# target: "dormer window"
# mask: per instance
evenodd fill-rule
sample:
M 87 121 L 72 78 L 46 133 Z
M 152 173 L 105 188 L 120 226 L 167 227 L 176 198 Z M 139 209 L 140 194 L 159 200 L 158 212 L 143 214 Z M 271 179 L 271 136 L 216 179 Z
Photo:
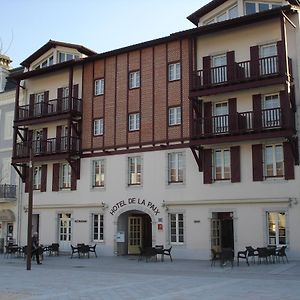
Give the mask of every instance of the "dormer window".
M 53 65 L 54 60 L 53 55 L 52 55 L 48 57 L 41 62 L 32 69 L 38 69 L 47 67 Z
M 280 7 L 281 5 L 280 3 L 276 3 L 258 2 L 250 2 L 246 1 L 244 5 L 245 5 L 244 9 L 245 11 L 245 15 L 248 15 L 264 11 Z
M 204 21 L 204 25 L 208 25 L 214 23 L 223 21 L 235 18 L 239 17 L 238 16 L 238 7 L 239 6 L 235 5 L 220 13 L 218 14 L 212 18 L 206 21 Z
M 58 62 L 60 63 L 75 59 L 78 59 L 79 57 L 79 55 L 69 53 L 59 52 L 58 53 Z

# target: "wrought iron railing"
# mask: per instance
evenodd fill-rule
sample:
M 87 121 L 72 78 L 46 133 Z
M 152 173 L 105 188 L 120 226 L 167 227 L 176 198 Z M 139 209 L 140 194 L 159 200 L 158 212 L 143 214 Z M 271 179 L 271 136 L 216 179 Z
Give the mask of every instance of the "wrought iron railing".
M 0 198 L 3 198 L 12 199 L 16 198 L 16 185 L 4 184 L 0 184 Z

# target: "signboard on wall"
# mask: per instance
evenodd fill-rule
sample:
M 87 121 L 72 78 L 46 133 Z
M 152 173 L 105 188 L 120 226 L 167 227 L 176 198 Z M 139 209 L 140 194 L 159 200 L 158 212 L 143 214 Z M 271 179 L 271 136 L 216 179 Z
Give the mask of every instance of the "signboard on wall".
M 116 241 L 120 243 L 124 243 L 125 241 L 125 235 L 124 231 L 118 231 L 116 237 Z

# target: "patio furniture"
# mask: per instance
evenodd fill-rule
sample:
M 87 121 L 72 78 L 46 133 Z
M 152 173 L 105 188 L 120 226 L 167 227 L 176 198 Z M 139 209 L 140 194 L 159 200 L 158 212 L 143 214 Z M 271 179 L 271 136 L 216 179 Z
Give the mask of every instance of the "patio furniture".
M 280 258 L 281 258 L 283 263 L 284 263 L 284 258 L 285 258 L 287 263 L 289 262 L 286 254 L 286 250 L 287 246 L 282 246 L 281 248 L 276 251 L 276 257 L 279 262 L 280 262 Z
M 261 265 L 261 260 L 262 260 L 266 261 L 264 262 L 268 264 L 269 253 L 267 248 L 265 247 L 259 247 L 261 248 L 257 248 L 258 254 L 258 260 Z
M 251 246 L 246 246 L 246 248 L 248 252 L 248 259 L 251 257 L 252 260 L 255 265 L 255 257 L 258 257 L 258 253 L 257 249 L 255 249 Z
M 269 246 L 267 247 L 268 255 L 269 262 L 275 263 L 276 257 L 276 246 Z
M 78 257 L 80 257 L 79 250 L 79 248 L 72 245 L 71 246 L 71 252 L 72 250 L 71 255 L 71 259 L 72 259 L 74 254 L 78 254 Z
M 220 257 L 221 266 L 223 267 L 225 266 L 227 262 L 230 262 L 231 264 L 232 269 L 233 267 L 234 257 L 234 253 L 233 249 L 229 248 L 223 248 L 221 252 Z
M 95 257 L 97 257 L 96 248 L 96 244 L 93 246 L 89 246 L 89 251 L 90 253 L 94 253 L 95 255 Z
M 215 262 L 218 260 L 220 260 L 220 255 L 221 253 L 216 251 L 215 249 L 211 249 L 211 266 L 215 266 Z
M 90 252 L 90 247 L 89 245 L 81 244 L 78 248 L 79 258 L 83 256 L 83 257 L 88 256 L 86 257 L 90 258 L 89 254 Z
M 171 253 L 172 247 L 172 245 L 170 248 L 166 249 L 163 250 L 164 255 L 163 253 L 164 256 L 169 256 L 172 263 L 172 261 L 173 261 Z
M 152 257 L 155 257 L 156 259 L 157 254 L 157 250 L 156 252 L 155 248 L 151 247 L 147 247 L 145 248 L 139 247 L 140 251 L 140 255 L 138 261 L 143 260 L 143 258 L 145 258 L 147 263 Z
M 59 256 L 59 244 L 57 243 L 52 243 L 49 247 L 48 245 L 49 256 L 56 255 L 54 256 Z
M 157 260 L 157 256 L 160 255 L 161 255 L 161 260 L 163 263 L 164 259 L 164 246 L 162 245 L 155 245 L 156 256 L 156 260 Z
M 238 251 L 237 256 L 237 264 L 239 267 L 239 260 L 241 259 L 245 259 L 248 266 L 249 266 L 248 255 L 248 251 L 247 249 L 244 251 Z

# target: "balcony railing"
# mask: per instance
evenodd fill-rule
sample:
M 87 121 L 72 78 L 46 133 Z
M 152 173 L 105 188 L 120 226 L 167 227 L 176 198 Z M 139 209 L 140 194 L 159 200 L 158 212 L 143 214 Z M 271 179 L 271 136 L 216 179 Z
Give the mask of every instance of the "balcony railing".
M 12 199 L 16 198 L 16 185 L 2 184 L 0 186 L 0 198 L 4 199 L 2 198 Z
M 69 141 L 69 137 L 65 136 L 60 138 L 52 138 L 45 140 L 35 140 L 31 142 L 22 142 L 16 144 L 15 154 L 15 158 L 25 158 L 29 157 L 29 144 L 31 148 L 33 156 L 41 156 L 66 153 L 73 154 L 78 154 L 80 151 L 80 139 L 77 137 L 70 137 L 70 143 Z
M 280 66 L 282 65 L 278 55 L 273 56 L 257 59 L 259 60 L 251 60 L 235 63 L 232 65 L 227 65 L 200 70 L 192 73 L 192 90 L 199 90 L 226 84 L 243 82 L 246 81 L 257 80 L 282 74 L 284 72 Z
M 82 100 L 77 98 L 71 98 L 71 102 L 68 97 L 65 98 L 49 100 L 48 102 L 41 102 L 27 105 L 19 106 L 18 111 L 18 121 L 30 119 L 56 115 L 73 112 L 73 113 L 82 114 Z
M 259 111 L 252 111 L 237 113 L 230 115 L 229 114 L 223 115 L 200 118 L 194 118 L 193 137 L 196 138 L 201 138 L 205 137 L 222 135 L 227 134 L 238 134 L 247 133 L 272 129 L 278 129 L 293 128 L 293 123 L 292 112 L 290 111 L 284 116 L 281 108 L 275 108 L 271 109 L 266 109 Z

